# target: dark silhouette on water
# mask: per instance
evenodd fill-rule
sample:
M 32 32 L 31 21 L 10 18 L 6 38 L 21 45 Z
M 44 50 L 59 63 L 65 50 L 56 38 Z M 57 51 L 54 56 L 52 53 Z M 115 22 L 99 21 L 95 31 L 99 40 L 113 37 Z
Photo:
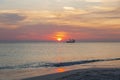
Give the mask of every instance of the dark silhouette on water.
M 70 39 L 65 42 L 67 43 L 75 43 L 75 40 L 74 39 Z

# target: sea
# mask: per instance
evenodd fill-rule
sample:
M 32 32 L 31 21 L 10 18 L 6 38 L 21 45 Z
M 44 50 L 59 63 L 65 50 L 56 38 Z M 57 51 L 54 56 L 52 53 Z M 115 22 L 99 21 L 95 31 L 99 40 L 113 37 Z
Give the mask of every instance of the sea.
M 12 71 L 11 72 L 16 70 L 16 71 L 32 69 L 46 69 L 51 68 L 66 67 L 78 65 L 98 65 L 93 63 L 99 63 L 113 61 L 114 63 L 113 65 L 120 67 L 120 63 L 116 61 L 120 61 L 120 42 L 79 42 L 75 43 L 51 42 L 10 42 L 4 43 L 6 42 L 1 42 L 0 45 L 0 74 L 3 74 L 0 76 L 0 80 L 10 80 L 10 77 L 6 78 L 8 74 L 6 73 L 10 71 Z M 104 66 L 110 66 L 113 64 L 104 64 Z M 14 79 L 14 75 L 11 79 L 11 80 Z M 115 65 L 115 61 L 117 62 Z

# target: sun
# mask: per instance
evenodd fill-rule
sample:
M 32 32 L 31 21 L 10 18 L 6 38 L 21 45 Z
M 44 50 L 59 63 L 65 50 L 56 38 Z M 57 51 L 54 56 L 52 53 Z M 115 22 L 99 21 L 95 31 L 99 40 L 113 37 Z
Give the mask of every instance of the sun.
M 67 36 L 67 32 L 60 31 L 58 32 L 54 32 L 52 36 L 52 38 L 56 41 L 60 42 L 65 40 Z
M 57 41 L 61 41 L 62 39 L 63 38 L 59 37 L 58 36 Z

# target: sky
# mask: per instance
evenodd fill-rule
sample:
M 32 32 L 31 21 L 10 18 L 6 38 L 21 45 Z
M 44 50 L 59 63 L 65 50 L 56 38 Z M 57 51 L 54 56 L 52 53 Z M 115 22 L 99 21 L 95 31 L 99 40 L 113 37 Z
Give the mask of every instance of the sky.
M 64 41 L 71 38 L 75 39 L 78 41 L 120 41 L 120 0 L 0 0 L 0 41 L 53 41 L 60 40 Z

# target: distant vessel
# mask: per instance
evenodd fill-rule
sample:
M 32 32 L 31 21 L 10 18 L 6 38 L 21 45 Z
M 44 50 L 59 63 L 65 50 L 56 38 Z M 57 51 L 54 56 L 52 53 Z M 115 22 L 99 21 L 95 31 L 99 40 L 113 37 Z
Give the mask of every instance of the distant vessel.
M 74 39 L 70 39 L 65 42 L 67 43 L 75 43 L 75 40 Z

